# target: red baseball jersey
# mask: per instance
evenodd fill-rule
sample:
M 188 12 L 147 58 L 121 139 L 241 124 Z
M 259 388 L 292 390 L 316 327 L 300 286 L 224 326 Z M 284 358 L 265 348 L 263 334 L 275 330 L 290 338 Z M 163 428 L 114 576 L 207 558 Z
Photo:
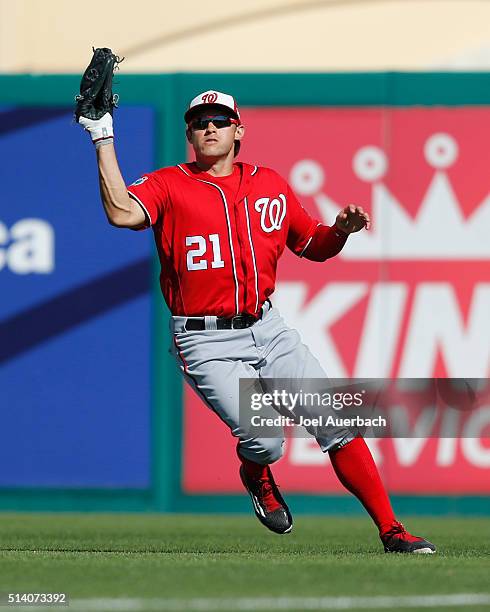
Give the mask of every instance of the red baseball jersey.
M 256 314 L 264 302 L 274 291 L 277 263 L 286 245 L 298 256 L 302 256 L 320 224 L 305 211 L 284 179 L 272 169 L 236 162 L 231 176 L 216 177 L 199 169 L 195 163 L 166 167 L 144 175 L 128 187 L 128 193 L 144 210 L 148 220 L 148 226 L 152 226 L 161 264 L 160 282 L 163 295 L 173 315 L 195 316 L 214 315 L 227 318 L 239 313 Z

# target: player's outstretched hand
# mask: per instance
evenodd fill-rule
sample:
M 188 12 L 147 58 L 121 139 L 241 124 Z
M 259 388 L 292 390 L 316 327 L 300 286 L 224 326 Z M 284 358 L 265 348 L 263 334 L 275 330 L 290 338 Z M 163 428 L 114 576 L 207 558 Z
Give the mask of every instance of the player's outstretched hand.
M 81 79 L 80 94 L 76 96 L 75 119 L 90 135 L 94 144 L 104 144 L 113 140 L 113 132 L 112 115 L 114 107 L 117 107 L 118 96 L 113 94 L 112 89 L 113 74 L 122 60 L 108 48 L 93 48 L 93 56 Z
M 348 234 L 360 231 L 363 228 L 370 229 L 370 216 L 361 208 L 363 207 L 352 205 L 347 206 L 339 212 L 336 218 L 336 225 L 339 229 Z

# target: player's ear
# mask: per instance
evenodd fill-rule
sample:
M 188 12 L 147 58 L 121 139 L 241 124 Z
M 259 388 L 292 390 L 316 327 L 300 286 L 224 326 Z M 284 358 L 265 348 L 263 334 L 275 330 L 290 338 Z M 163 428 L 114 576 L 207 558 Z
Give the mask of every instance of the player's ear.
M 244 137 L 245 133 L 245 126 L 241 124 L 236 127 L 235 136 L 235 140 L 240 140 Z
M 188 127 L 186 130 L 186 137 L 188 141 L 188 142 L 192 144 L 192 136 L 191 131 Z

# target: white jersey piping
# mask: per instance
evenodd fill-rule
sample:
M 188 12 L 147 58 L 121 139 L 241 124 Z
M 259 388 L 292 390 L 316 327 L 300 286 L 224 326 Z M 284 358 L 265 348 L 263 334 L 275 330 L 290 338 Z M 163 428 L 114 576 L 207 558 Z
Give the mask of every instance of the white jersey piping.
M 244 199 L 244 205 L 246 216 L 249 241 L 251 249 L 255 278 L 255 283 L 256 301 L 254 313 L 256 313 L 258 309 L 259 296 L 258 281 L 258 274 L 256 265 L 256 261 L 254 248 L 252 239 L 250 222 L 248 210 L 248 201 L 246 196 Z

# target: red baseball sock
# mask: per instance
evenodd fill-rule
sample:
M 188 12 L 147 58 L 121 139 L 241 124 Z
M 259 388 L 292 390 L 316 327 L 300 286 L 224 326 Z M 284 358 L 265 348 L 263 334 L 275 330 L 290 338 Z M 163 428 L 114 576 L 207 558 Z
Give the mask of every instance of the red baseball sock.
M 268 465 L 262 465 L 242 457 L 238 451 L 237 453 L 244 470 L 248 478 L 255 480 L 262 479 L 268 479 L 269 477 Z M 270 484 L 262 485 L 261 491 L 262 501 L 270 513 L 282 507 L 280 502 L 276 499 L 273 489 Z
M 268 476 L 267 467 L 269 466 L 265 465 L 259 464 L 243 457 L 238 453 L 237 453 L 240 460 L 245 471 L 248 476 L 252 478 L 257 479 Z
M 359 499 L 374 521 L 381 533 L 387 530 L 395 519 L 392 507 L 371 453 L 363 438 L 358 437 L 339 449 L 329 451 L 331 461 L 338 478 L 345 488 L 352 493 Z
M 246 474 L 250 477 L 256 479 L 268 477 L 267 466 L 250 460 L 242 456 L 240 452 L 240 442 L 236 446 L 236 453 L 243 467 Z

